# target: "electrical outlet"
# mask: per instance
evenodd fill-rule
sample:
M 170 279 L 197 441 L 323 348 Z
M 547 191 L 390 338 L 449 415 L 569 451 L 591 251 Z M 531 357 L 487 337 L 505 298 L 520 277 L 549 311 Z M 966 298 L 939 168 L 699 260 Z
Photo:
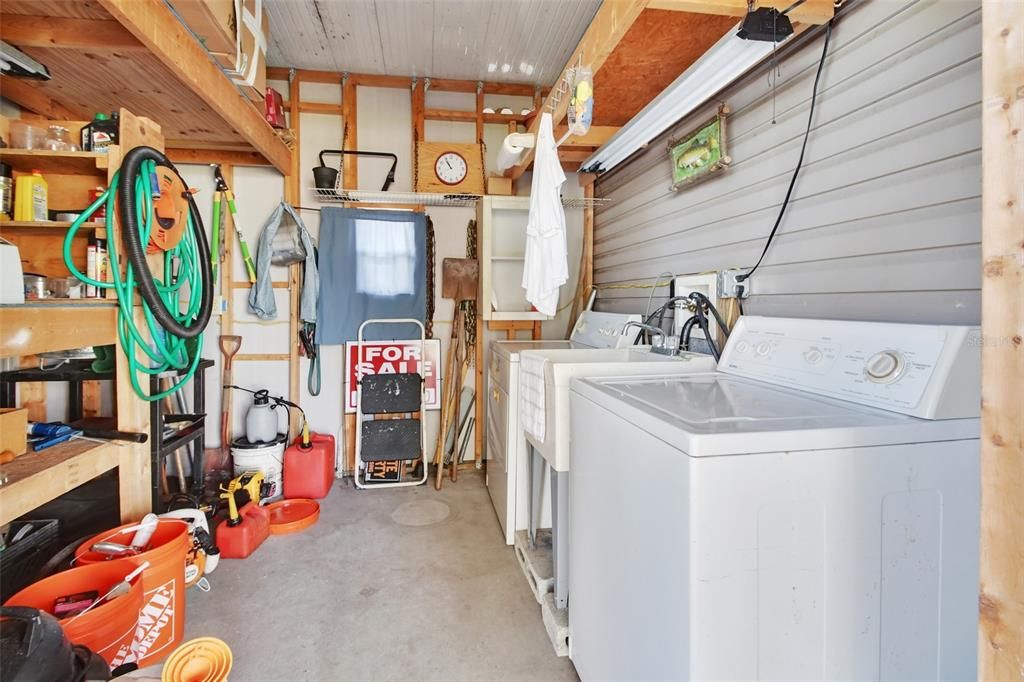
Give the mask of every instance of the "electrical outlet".
M 718 293 L 721 298 L 737 298 L 738 293 L 740 298 L 749 298 L 751 287 L 750 279 L 742 282 L 738 281 L 738 277 L 744 273 L 744 271 L 737 268 L 726 270 L 718 272 Z

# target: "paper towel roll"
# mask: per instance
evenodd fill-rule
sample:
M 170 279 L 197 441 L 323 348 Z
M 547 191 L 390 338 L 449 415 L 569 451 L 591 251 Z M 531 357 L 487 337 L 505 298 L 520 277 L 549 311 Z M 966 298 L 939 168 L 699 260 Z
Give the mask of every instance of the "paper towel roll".
M 496 159 L 496 166 L 498 171 L 502 172 L 516 165 L 522 154 L 524 147 L 513 144 L 508 136 L 504 139 L 501 147 L 498 152 Z

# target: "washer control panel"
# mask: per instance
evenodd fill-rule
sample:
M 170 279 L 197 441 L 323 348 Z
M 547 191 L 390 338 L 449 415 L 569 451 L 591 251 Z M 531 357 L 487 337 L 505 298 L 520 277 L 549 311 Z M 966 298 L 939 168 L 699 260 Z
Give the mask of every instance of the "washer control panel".
M 972 327 L 861 322 L 744 316 L 736 323 L 719 363 L 719 371 L 889 410 L 926 418 L 978 416 L 980 399 L 980 331 Z M 972 407 L 972 396 L 979 396 Z
M 623 333 L 625 324 L 630 321 L 640 322 L 641 315 L 608 313 L 587 310 L 582 313 L 575 326 L 570 338 L 577 345 L 595 348 L 619 348 L 631 345 L 633 339 L 639 330 L 632 328 L 632 334 Z

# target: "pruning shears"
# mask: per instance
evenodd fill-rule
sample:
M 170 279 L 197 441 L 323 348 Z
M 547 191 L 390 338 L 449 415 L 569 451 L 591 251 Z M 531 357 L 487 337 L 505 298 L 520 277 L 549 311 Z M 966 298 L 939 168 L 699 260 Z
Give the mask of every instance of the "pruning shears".
M 217 278 L 217 271 L 221 255 L 220 245 L 222 237 L 221 232 L 221 223 L 230 212 L 231 221 L 238 239 L 242 258 L 245 266 L 250 284 L 256 284 L 256 269 L 247 244 L 239 227 L 235 197 L 228 185 L 221 171 L 221 166 L 217 163 L 214 167 L 215 192 L 213 200 L 213 215 L 211 241 L 211 262 L 214 280 Z M 227 211 L 223 210 L 225 200 L 227 204 Z

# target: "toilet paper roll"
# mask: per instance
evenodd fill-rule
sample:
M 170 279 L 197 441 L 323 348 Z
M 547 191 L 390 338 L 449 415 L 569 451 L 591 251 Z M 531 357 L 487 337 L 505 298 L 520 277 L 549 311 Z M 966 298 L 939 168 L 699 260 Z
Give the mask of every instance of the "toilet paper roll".
M 498 171 L 501 172 L 516 165 L 525 148 L 511 143 L 507 136 L 503 141 L 502 145 L 498 152 L 496 159 L 496 166 Z

